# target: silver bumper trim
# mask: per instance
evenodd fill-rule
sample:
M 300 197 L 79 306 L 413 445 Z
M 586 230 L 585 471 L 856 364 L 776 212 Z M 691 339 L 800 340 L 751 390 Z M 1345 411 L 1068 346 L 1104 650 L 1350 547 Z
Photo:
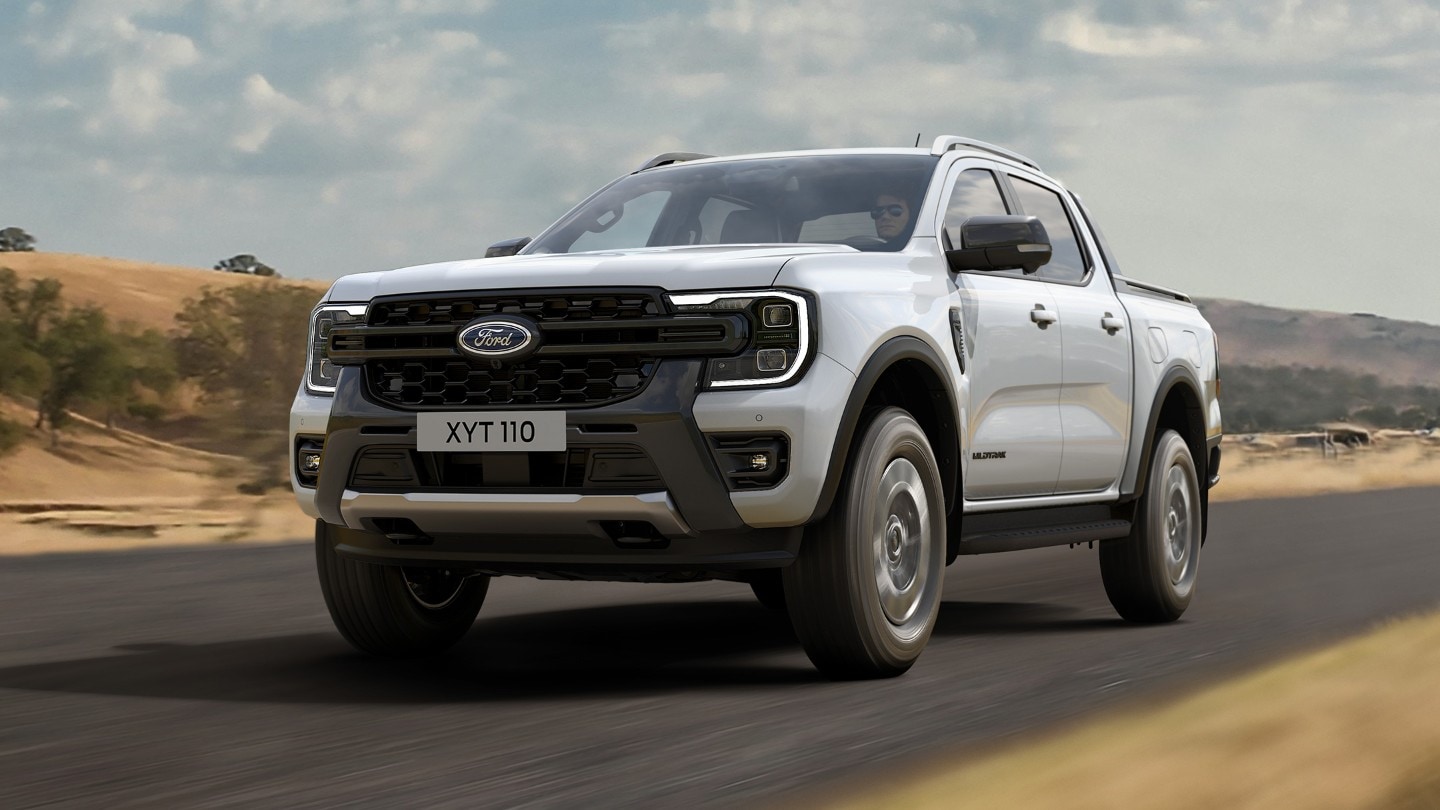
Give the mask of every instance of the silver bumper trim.
M 442 493 L 362 493 L 347 488 L 341 497 L 340 511 L 346 525 L 353 529 L 365 530 L 364 518 L 407 517 L 426 533 L 441 534 L 592 535 L 603 538 L 609 537 L 598 525 L 599 521 L 647 521 L 664 537 L 690 536 L 691 530 L 680 515 L 668 493 L 663 491 L 628 495 Z

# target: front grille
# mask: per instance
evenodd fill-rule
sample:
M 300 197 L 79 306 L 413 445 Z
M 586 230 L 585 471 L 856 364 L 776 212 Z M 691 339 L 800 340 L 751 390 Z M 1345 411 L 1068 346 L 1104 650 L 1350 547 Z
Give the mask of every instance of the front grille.
M 339 365 L 364 365 L 368 394 L 378 402 L 406 409 L 537 406 L 596 406 L 618 401 L 642 390 L 663 358 L 733 355 L 749 342 L 749 321 L 740 314 L 669 314 L 658 290 L 599 291 L 581 290 L 382 298 L 371 302 L 364 325 L 339 325 L 331 330 L 327 347 L 328 359 Z M 458 331 L 474 319 L 494 315 L 521 316 L 535 323 L 539 345 L 534 354 L 515 361 L 472 358 L 457 350 Z
M 601 358 L 572 355 L 545 358 L 533 357 L 514 365 L 478 365 L 463 359 L 430 358 L 409 360 L 378 360 L 367 363 L 367 378 L 373 395 L 383 401 L 402 406 L 420 408 L 481 405 L 514 406 L 604 403 L 629 396 L 641 389 L 655 368 L 656 358 L 629 356 Z

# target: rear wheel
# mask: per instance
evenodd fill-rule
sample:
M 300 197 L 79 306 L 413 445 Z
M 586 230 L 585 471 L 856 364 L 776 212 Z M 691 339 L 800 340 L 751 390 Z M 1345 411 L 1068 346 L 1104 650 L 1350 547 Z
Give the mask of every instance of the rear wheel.
M 828 516 L 808 530 L 796 562 L 782 571 L 786 601 L 794 628 L 810 660 L 826 676 L 839 679 L 889 677 L 904 673 L 920 655 L 933 629 L 940 604 L 945 551 L 945 514 L 938 466 L 925 433 L 908 413 L 892 406 L 876 414 L 853 451 L 837 499 Z
M 316 534 L 317 569 L 324 599 L 337 630 L 357 649 L 372 654 L 396 657 L 422 656 L 441 652 L 457 643 L 472 625 L 488 591 L 489 577 L 440 567 L 409 567 L 363 563 L 338 556 L 334 544 L 351 530 L 317 521 Z
M 1100 566 L 1106 593 L 1119 615 L 1128 621 L 1146 623 L 1168 622 L 1179 618 L 1189 605 L 1196 585 L 1201 538 L 1201 503 L 1198 472 L 1189 448 L 1179 433 L 1168 429 L 1155 441 L 1145 491 L 1137 507 L 1130 537 L 1101 543 Z

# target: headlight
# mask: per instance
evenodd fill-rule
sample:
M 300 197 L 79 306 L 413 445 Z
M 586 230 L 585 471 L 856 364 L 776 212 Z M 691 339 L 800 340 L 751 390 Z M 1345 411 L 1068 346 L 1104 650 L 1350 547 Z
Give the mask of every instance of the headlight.
M 713 359 L 707 360 L 703 383 L 707 389 L 788 385 L 797 380 L 813 356 L 814 330 L 814 301 L 807 294 L 774 290 L 683 294 L 668 296 L 671 303 L 679 313 L 739 313 L 748 317 L 752 338 L 740 355 Z
M 322 305 L 313 312 L 310 326 L 307 359 L 306 387 L 309 392 L 320 394 L 334 394 L 339 368 L 326 357 L 331 328 L 336 325 L 363 321 L 367 309 L 365 305 Z

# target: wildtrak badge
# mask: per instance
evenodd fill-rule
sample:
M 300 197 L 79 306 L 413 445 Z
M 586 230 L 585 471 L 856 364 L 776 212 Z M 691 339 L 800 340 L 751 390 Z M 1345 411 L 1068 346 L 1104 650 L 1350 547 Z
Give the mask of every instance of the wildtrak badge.
M 971 459 L 978 460 L 1005 459 L 1008 451 L 987 451 L 983 452 L 974 452 Z

